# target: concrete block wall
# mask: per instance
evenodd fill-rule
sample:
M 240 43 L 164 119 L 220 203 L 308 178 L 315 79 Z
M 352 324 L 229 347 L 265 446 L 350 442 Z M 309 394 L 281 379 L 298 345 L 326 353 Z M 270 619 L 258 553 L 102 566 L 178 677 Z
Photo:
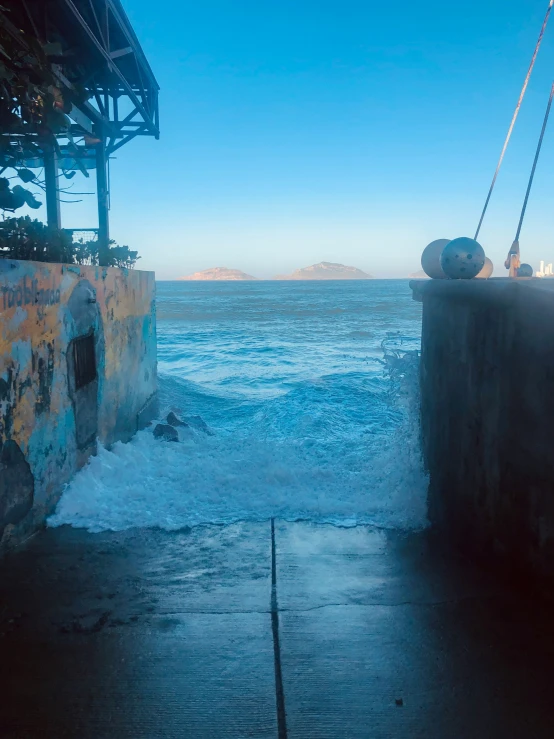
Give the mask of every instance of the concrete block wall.
M 156 359 L 155 285 L 153 273 L 132 270 L 0 260 L 0 548 L 19 542 L 42 524 L 55 507 L 64 485 L 96 450 L 97 441 L 105 445 L 128 439 L 156 414 Z
M 414 297 L 423 302 L 421 373 L 421 422 L 425 462 L 430 475 L 429 517 L 436 530 L 464 551 L 499 559 L 518 572 L 554 580 L 554 330 L 554 280 L 513 281 L 503 279 L 483 281 L 412 281 Z

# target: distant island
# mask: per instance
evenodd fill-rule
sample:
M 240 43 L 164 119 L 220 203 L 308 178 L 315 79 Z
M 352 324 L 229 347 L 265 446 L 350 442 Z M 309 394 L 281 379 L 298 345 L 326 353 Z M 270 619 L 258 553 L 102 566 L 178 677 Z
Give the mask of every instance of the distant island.
M 337 263 L 321 262 L 314 265 L 297 270 L 290 274 L 277 276 L 272 279 L 279 280 L 363 280 L 374 279 L 373 276 L 357 268 Z M 256 277 L 235 269 L 215 267 L 194 273 L 194 274 L 178 278 L 179 281 L 259 281 Z
M 410 280 L 411 279 L 429 279 L 428 275 L 422 270 L 413 273 L 409 275 Z
M 182 281 L 254 281 L 258 279 L 239 270 L 224 268 L 212 268 L 203 271 L 197 272 L 191 275 L 179 278 Z
M 277 276 L 273 279 L 280 280 L 361 280 L 374 279 L 372 275 L 368 274 L 357 268 L 336 263 L 323 262 L 294 271 L 293 274 Z

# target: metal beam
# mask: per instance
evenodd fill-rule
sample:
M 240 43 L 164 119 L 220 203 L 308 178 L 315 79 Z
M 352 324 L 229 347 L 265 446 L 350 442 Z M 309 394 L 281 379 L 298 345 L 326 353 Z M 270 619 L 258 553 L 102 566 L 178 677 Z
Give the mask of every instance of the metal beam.
M 139 130 L 131 133 L 120 139 L 116 144 L 112 141 L 106 150 L 108 155 L 112 154 L 131 140 L 143 133 Z
M 69 117 L 75 121 L 79 128 L 92 135 L 93 131 L 93 124 L 85 114 L 74 105 L 70 114 Z
M 61 219 L 60 202 L 58 182 L 58 158 L 56 150 L 53 146 L 46 146 L 44 152 L 44 164 L 45 180 L 46 198 L 47 222 L 49 227 L 57 230 L 61 229 Z
M 108 64 L 110 69 L 116 74 L 128 95 L 142 115 L 147 126 L 151 129 L 154 134 L 158 134 L 153 119 L 147 112 L 131 86 L 123 74 L 113 62 L 108 51 L 102 45 L 77 8 L 72 0 L 63 0 L 68 8 L 73 14 L 89 37 L 99 52 L 104 58 Z
M 52 70 L 54 76 L 61 87 L 69 91 L 74 108 L 81 112 L 85 116 L 92 122 L 107 127 L 111 126 L 109 120 L 103 117 L 101 113 L 94 108 L 88 101 L 75 101 L 70 93 L 74 93 L 74 85 L 58 70 Z M 77 123 L 81 123 L 74 114 L 77 111 L 73 110 L 70 115 Z M 89 134 L 93 132 L 89 129 L 85 128 L 85 130 L 89 130 Z
M 96 13 L 93 0 L 89 0 L 89 4 L 101 37 L 105 47 L 107 47 L 107 41 Z
M 141 66 L 146 73 L 152 86 L 157 90 L 159 90 L 158 84 L 131 25 L 129 22 L 125 12 L 120 3 L 115 4 L 114 0 L 106 0 L 114 18 L 123 32 L 134 52 L 138 63 L 140 59 Z
M 94 91 L 94 96 L 99 110 L 103 118 L 107 118 L 107 115 L 104 103 L 99 95 L 97 90 Z
M 107 156 L 105 140 L 105 135 L 103 131 L 98 131 L 97 134 L 101 141 L 96 147 L 96 166 L 97 188 L 98 212 L 98 238 L 99 262 L 102 267 L 108 265 L 109 243 L 109 206 L 108 187 Z
M 111 51 L 110 54 L 111 59 L 113 60 L 130 54 L 133 53 L 133 49 L 130 47 L 126 47 L 115 51 Z

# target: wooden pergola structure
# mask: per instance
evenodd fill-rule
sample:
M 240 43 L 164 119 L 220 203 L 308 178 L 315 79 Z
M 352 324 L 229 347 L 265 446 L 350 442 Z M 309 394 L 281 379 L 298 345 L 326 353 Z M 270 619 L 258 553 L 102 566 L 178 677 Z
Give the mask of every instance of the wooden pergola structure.
M 61 100 L 67 124 L 63 130 L 54 132 L 54 145 L 45 143 L 39 133 L 36 137 L 0 128 L 0 139 L 3 143 L 0 159 L 0 165 L 11 166 L 8 162 L 15 160 L 30 168 L 43 166 L 48 225 L 61 228 L 59 186 L 60 172 L 96 170 L 98 209 L 98 237 L 100 253 L 109 246 L 109 202 L 108 159 L 116 150 L 138 136 L 159 137 L 158 85 L 138 40 L 119 0 L 3 0 L 0 9 L 0 27 L 4 35 L 8 34 L 13 47 L 21 50 L 21 58 L 25 59 L 26 50 L 31 54 L 37 43 L 44 52 L 49 63 L 44 82 Z M 31 150 L 26 150 L 29 141 L 36 141 Z

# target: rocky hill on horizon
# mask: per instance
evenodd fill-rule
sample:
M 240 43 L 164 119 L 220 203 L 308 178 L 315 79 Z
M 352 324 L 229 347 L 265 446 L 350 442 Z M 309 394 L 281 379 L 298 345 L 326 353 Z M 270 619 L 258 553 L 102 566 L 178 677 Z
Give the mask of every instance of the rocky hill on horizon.
M 338 263 L 322 262 L 295 271 L 289 275 L 280 275 L 273 278 L 276 280 L 361 280 L 374 279 L 373 276 L 355 267 L 343 265 Z
M 255 281 L 259 279 L 236 269 L 220 268 L 215 267 L 195 273 L 191 275 L 179 278 L 179 281 Z

